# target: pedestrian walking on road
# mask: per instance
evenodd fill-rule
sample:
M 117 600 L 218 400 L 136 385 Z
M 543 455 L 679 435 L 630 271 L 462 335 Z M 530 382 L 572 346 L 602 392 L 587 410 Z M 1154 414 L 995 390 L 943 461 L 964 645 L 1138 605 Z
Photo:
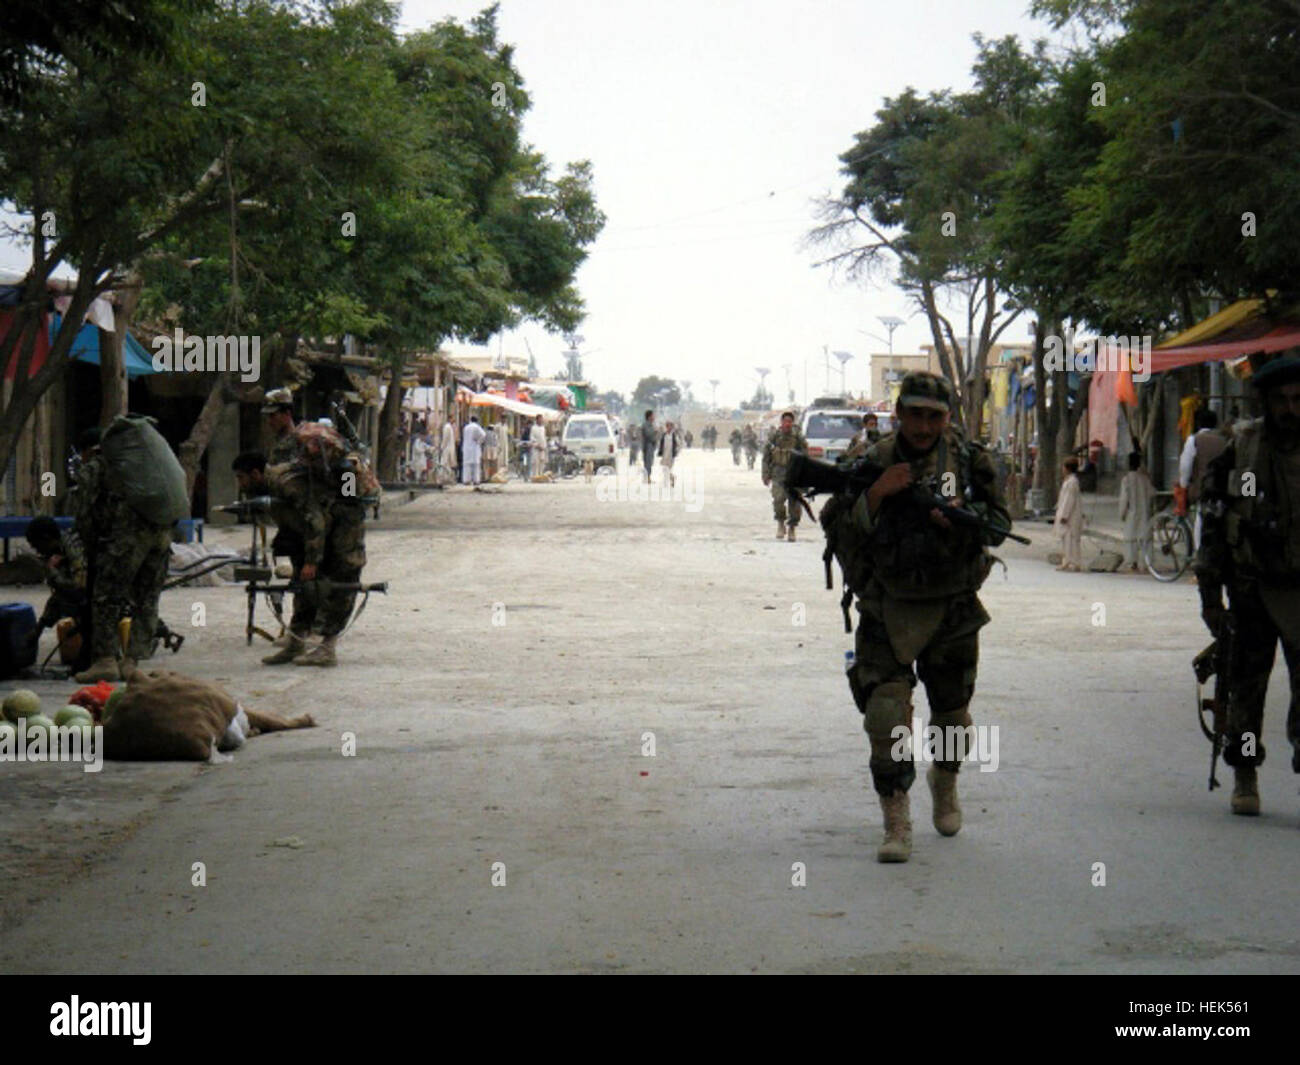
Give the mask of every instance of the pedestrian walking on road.
M 681 432 L 675 426 L 673 422 L 668 421 L 658 446 L 659 459 L 670 487 L 675 485 L 675 476 L 673 472 L 673 465 L 683 446 L 683 440 Z
M 1279 641 L 1289 674 L 1290 700 L 1286 726 L 1293 772 L 1300 773 L 1300 597 L 1296 590 L 1300 585 L 1300 356 L 1281 356 L 1257 369 L 1251 379 L 1264 405 L 1263 418 L 1235 423 L 1233 440 L 1211 467 L 1203 485 L 1204 535 L 1195 565 L 1204 621 L 1215 639 L 1234 644 L 1226 658 L 1229 697 L 1223 758 L 1236 774 L 1230 809 L 1236 815 L 1257 816 L 1260 810 L 1257 770 L 1266 757 L 1261 739 L 1266 695 Z
M 916 371 L 904 377 L 895 409 L 897 430 L 869 448 L 865 456 L 880 473 L 869 489 L 847 503 L 846 542 L 858 544 L 851 566 L 860 615 L 849 684 L 869 738 L 871 778 L 883 812 L 885 835 L 876 857 L 883 862 L 906 862 L 913 846 L 909 791 L 915 779 L 912 691 L 919 680 L 925 687 L 930 711 L 929 734 L 942 736 L 928 775 L 935 829 L 943 836 L 956 835 L 963 823 L 955 787 L 974 732 L 970 711 L 979 663 L 979 631 L 990 619 L 977 594 L 993 564 L 987 548 L 998 546 L 1011 526 L 990 455 L 950 426 L 953 393 L 947 379 Z M 935 482 L 952 484 L 965 507 L 987 523 L 984 527 L 954 524 L 912 487 Z
M 763 485 L 770 486 L 777 529 L 776 537 L 794 542 L 801 515 L 800 495 L 785 486 L 786 470 L 794 453 L 807 454 L 807 443 L 802 433 L 795 424 L 793 411 L 784 411 L 781 416 L 780 426 L 771 432 L 764 452 L 762 472 Z
M 1081 545 L 1083 514 L 1080 483 L 1077 475 L 1079 466 L 1078 459 L 1070 458 L 1063 465 L 1065 476 L 1058 498 L 1054 523 L 1057 535 L 1062 541 L 1063 559 L 1057 570 L 1079 572 L 1082 568 Z
M 1156 492 L 1147 471 L 1141 467 L 1141 452 L 1130 452 L 1128 460 L 1129 470 L 1121 482 L 1119 498 L 1119 517 L 1122 523 L 1125 547 L 1123 564 L 1128 566 L 1130 571 L 1137 572 L 1142 538 L 1151 515 L 1151 506 Z
M 641 429 L 641 442 L 645 481 L 650 484 L 654 457 L 657 449 L 659 434 L 654 421 L 655 416 L 653 410 L 646 410 L 644 419 Z

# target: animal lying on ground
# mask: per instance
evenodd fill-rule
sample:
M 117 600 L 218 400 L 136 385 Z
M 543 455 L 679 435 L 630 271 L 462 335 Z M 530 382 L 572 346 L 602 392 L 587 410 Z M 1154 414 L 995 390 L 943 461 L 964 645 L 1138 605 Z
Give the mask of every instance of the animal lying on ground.
M 266 732 L 314 727 L 315 722 L 308 713 L 291 719 L 241 706 L 231 695 L 215 684 L 175 672 L 160 670 L 147 672 L 135 668 L 127 673 L 125 686 L 104 712 L 104 757 L 115 760 L 213 760 L 216 752 L 241 747 L 246 738 Z

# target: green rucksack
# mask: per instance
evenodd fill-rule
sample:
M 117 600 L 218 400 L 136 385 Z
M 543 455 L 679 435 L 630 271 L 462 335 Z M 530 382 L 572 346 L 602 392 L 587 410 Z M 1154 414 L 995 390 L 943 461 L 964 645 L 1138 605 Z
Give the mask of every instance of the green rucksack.
M 139 516 L 156 525 L 169 526 L 190 514 L 190 504 L 184 472 L 167 442 L 154 427 L 154 419 L 139 415 L 117 416 L 103 433 L 100 444 L 113 489 Z

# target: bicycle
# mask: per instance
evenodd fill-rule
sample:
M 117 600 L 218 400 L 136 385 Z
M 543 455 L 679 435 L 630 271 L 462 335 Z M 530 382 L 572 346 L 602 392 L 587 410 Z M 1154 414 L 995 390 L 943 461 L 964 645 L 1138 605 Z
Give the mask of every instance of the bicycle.
M 1148 570 L 1155 579 L 1162 582 L 1172 582 L 1178 580 L 1192 564 L 1195 554 L 1195 542 L 1192 525 L 1187 516 L 1176 511 L 1172 503 L 1152 517 L 1143 534 L 1143 559 Z

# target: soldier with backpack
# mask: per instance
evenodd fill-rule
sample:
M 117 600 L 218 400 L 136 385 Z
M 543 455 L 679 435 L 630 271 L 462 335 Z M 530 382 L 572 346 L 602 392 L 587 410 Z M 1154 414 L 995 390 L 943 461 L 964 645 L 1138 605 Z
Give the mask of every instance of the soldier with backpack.
M 118 416 L 103 433 L 90 429 L 79 442 L 83 460 L 69 501 L 77 532 L 87 552 L 89 580 L 91 665 L 75 677 L 81 683 L 121 679 L 138 660 L 152 657 L 158 626 L 158 601 L 167 575 L 173 524 L 190 511 L 185 475 L 166 441 L 153 426 L 153 419 L 135 415 Z M 121 666 L 118 660 L 120 619 L 129 615 L 132 623 Z
M 944 836 L 956 835 L 962 824 L 955 786 L 972 728 L 969 710 L 978 666 L 978 630 L 990 620 L 976 594 L 993 564 L 987 547 L 998 545 L 1011 525 L 991 457 L 981 446 L 969 443 L 950 423 L 952 391 L 947 380 L 928 373 L 910 373 L 904 378 L 896 406 L 897 431 L 869 447 L 856 468 L 867 471 L 854 493 L 833 496 L 820 517 L 861 613 L 848 680 L 870 741 L 870 769 L 884 817 L 885 837 L 876 857 L 883 862 L 907 862 L 912 848 L 909 790 L 916 776 L 910 744 L 899 744 L 912 730 L 912 691 L 918 680 L 925 685 L 930 707 L 930 726 L 952 740 L 929 772 L 935 828 Z M 987 525 L 957 523 L 944 515 L 938 502 L 972 512 Z
M 249 478 L 249 486 L 260 489 L 264 485 L 277 500 L 272 515 L 281 529 L 296 533 L 293 560 L 296 576 L 307 588 L 294 596 L 293 614 L 285 643 L 277 652 L 262 659 L 266 665 L 336 666 L 336 644 L 353 613 L 357 591 L 330 587 L 334 585 L 357 585 L 366 562 L 364 524 L 365 505 L 379 496 L 379 484 L 372 471 L 357 455 L 347 453 L 346 443 L 335 429 L 313 423 L 302 423 L 292 431 L 295 448 L 293 461 L 269 466 L 257 453 L 238 457 L 234 469 Z M 319 617 L 323 642 L 309 650 L 306 641 Z

